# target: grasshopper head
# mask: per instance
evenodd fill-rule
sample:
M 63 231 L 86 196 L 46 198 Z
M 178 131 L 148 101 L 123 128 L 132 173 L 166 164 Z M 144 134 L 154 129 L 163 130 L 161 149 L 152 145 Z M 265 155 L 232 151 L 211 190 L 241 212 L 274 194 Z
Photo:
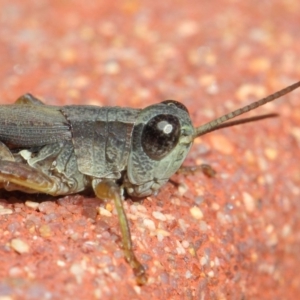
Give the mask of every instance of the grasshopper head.
M 136 197 L 143 197 L 152 194 L 160 188 L 179 168 L 187 155 L 192 144 L 195 131 L 187 110 L 183 104 L 172 100 L 166 100 L 164 102 L 147 107 L 141 111 L 134 126 L 132 137 L 131 151 L 129 157 L 126 180 L 124 184 L 129 195 Z

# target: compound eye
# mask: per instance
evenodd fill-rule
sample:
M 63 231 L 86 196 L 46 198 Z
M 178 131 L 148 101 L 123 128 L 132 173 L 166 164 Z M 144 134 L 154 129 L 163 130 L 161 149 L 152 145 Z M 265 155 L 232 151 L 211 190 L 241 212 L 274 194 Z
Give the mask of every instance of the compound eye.
M 162 114 L 154 117 L 144 126 L 142 134 L 141 141 L 143 149 L 150 158 L 154 160 L 159 160 L 168 154 L 177 145 L 180 135 L 180 123 L 177 117 L 172 115 Z
M 169 105 L 173 105 L 182 110 L 186 111 L 188 114 L 188 109 L 181 103 L 177 101 L 173 100 L 167 100 L 160 102 L 163 104 Z

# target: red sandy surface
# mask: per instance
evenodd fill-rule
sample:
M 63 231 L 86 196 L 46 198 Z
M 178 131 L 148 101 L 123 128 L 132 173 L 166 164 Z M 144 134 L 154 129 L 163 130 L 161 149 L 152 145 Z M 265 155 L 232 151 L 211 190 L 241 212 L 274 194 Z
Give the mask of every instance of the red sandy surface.
M 297 299 L 300 292 L 300 167 L 300 92 L 297 91 L 248 115 L 278 112 L 280 117 L 222 130 L 197 139 L 185 165 L 208 163 L 218 172 L 215 178 L 208 178 L 199 172 L 193 175 L 175 175 L 172 179 L 181 184 L 177 187 L 168 183 L 157 196 L 149 197 L 136 204 L 129 199 L 125 203 L 137 256 L 147 269 L 148 284 L 142 287 L 137 286 L 131 270 L 124 260 L 120 240 L 120 233 L 113 203 L 101 203 L 91 196 L 74 195 L 55 199 L 48 196 L 2 194 L 0 201 L 0 300 L 17 299 Z M 86 104 L 142 107 L 167 99 L 175 99 L 184 103 L 190 111 L 194 123 L 198 125 L 300 80 L 300 4 L 299 0 L 245 1 L 228 0 L 212 1 L 101 1 L 19 1 L 0 0 L 0 94 L 1 104 L 12 103 L 19 95 L 29 92 L 51 104 Z

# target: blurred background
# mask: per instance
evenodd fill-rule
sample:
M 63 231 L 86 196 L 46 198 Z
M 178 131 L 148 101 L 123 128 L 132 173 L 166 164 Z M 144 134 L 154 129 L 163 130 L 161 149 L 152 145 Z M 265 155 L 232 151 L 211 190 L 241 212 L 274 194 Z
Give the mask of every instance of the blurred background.
M 146 105 L 167 98 L 176 98 L 190 105 L 194 100 L 201 101 L 203 97 L 213 101 L 220 88 L 224 94 L 230 93 L 232 98 L 237 97 L 242 98 L 244 93 L 234 95 L 242 85 L 254 85 L 255 96 L 265 95 L 269 89 L 275 90 L 299 78 L 299 9 L 299 2 L 294 0 L 268 1 L 237 1 L 233 0 L 219 1 L 167 1 L 159 2 L 130 0 L 113 3 L 102 1 L 9 1 L 1 0 L 1 24 L 0 39 L 2 66 L 0 71 L 1 85 L 0 95 L 3 102 L 12 101 L 21 93 L 30 92 L 41 96 L 52 103 L 102 103 L 106 105 L 121 105 L 126 101 L 131 107 L 144 100 Z
M 156 1 L 145 0 L 93 1 L 41 0 L 15 1 L 0 0 L 0 104 L 12 103 L 22 94 L 29 92 L 49 104 L 58 105 L 82 104 L 142 107 L 167 99 L 175 99 L 187 105 L 196 126 L 223 114 L 274 92 L 300 79 L 300 2 L 296 0 L 190 0 Z M 300 94 L 295 92 L 252 114 L 279 112 L 280 118 L 225 130 L 217 134 L 199 139 L 187 160 L 188 164 L 211 163 L 220 176 L 212 181 L 198 174 L 183 179 L 189 192 L 176 193 L 171 185 L 159 196 L 143 203 L 150 215 L 152 210 L 161 210 L 164 195 L 169 197 L 175 193 L 180 201 L 182 209 L 175 205 L 176 217 L 185 220 L 191 230 L 178 239 L 180 243 L 184 240 L 195 245 L 194 237 L 201 233 L 192 262 L 188 255 L 163 258 L 167 250 L 177 249 L 178 245 L 170 238 L 168 246 L 164 246 L 148 234 L 144 234 L 145 244 L 159 246 L 163 251 L 154 253 L 140 245 L 136 247 L 161 262 L 153 266 L 148 261 L 148 269 L 151 279 L 149 285 L 141 288 L 136 286 L 132 278 L 123 278 L 115 283 L 108 273 L 102 274 L 105 282 L 107 275 L 110 281 L 102 286 L 89 277 L 84 277 L 70 288 L 74 273 L 61 280 L 56 270 L 51 276 L 36 275 L 31 278 L 25 271 L 13 277 L 4 263 L 15 259 L 9 251 L 1 253 L 3 270 L 0 275 L 7 284 L 0 286 L 0 299 L 19 299 L 23 292 L 24 299 L 34 299 L 34 293 L 25 294 L 32 285 L 44 285 L 46 290 L 37 288 L 39 299 L 55 299 L 87 294 L 88 299 L 100 298 L 137 299 L 297 299 L 300 291 L 299 259 L 300 243 L 299 165 L 300 129 Z M 204 214 L 203 224 L 191 219 L 189 208 L 199 204 Z M 10 282 L 11 278 L 20 280 L 23 275 L 26 279 L 21 286 Z M 21 217 L 17 213 L 9 217 L 16 222 Z M 88 262 L 96 271 L 100 264 Z M 165 212 L 173 215 L 172 204 Z M 140 229 L 133 229 L 137 238 Z M 157 275 L 158 270 L 164 270 L 163 275 Z M 17 235 L 23 234 L 21 225 Z M 3 230 L 2 240 L 7 241 Z M 178 226 L 173 224 L 169 230 Z

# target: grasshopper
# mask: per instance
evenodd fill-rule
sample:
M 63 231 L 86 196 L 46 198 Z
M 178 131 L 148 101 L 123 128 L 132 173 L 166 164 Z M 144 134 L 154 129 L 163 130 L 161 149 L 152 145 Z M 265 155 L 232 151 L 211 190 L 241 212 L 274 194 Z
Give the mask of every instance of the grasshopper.
M 0 187 L 9 191 L 18 190 L 28 193 L 46 193 L 54 196 L 71 194 L 82 191 L 91 186 L 99 199 L 110 199 L 114 201 L 119 220 L 125 258 L 132 268 L 139 284 L 144 284 L 147 279 L 145 270 L 134 254 L 128 223 L 122 204 L 122 195 L 124 190 L 130 197 L 145 197 L 157 192 L 181 166 L 187 155 L 195 138 L 217 129 L 251 121 L 253 118 L 230 122 L 227 121 L 287 94 L 300 86 L 300 81 L 265 98 L 220 117 L 199 127 L 194 127 L 186 107 L 177 101 L 169 100 L 140 109 L 113 107 L 79 106 L 48 106 L 30 94 L 26 94 L 17 99 L 13 105 L 0 105 Z

